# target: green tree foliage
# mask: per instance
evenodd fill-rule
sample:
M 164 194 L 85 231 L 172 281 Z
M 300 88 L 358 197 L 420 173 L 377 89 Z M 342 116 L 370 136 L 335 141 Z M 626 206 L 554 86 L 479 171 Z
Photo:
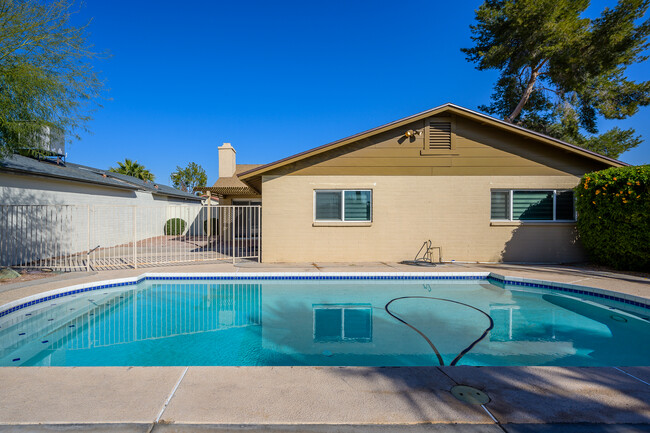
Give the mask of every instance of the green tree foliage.
M 650 165 L 606 169 L 584 175 L 576 189 L 578 218 L 577 225 L 580 239 L 594 262 L 620 269 L 650 271 Z
M 117 161 L 118 167 L 111 167 L 108 171 L 126 175 L 130 176 L 146 181 L 154 181 L 155 177 L 153 174 L 142 165 L 127 158 L 122 162 Z
M 0 0 L 0 157 L 21 148 L 31 147 L 40 139 L 45 129 L 63 131 L 68 138 L 79 138 L 78 133 L 80 129 L 84 130 L 93 110 L 97 108 L 104 86 L 91 62 L 100 57 L 87 42 L 88 24 L 77 28 L 71 24 L 71 17 L 75 12 L 75 0 Z
M 619 0 L 614 8 L 607 8 L 594 20 L 581 17 L 589 5 L 589 0 L 486 0 L 476 12 L 476 24 L 471 26 L 474 47 L 462 49 L 469 61 L 474 62 L 478 70 L 497 69 L 501 72 L 489 105 L 478 107 L 482 110 L 528 128 L 613 157 L 643 142 L 633 129 L 623 130 L 616 127 L 598 136 L 597 120 L 599 116 L 609 119 L 623 119 L 636 113 L 639 107 L 650 104 L 650 81 L 636 82 L 629 80 L 625 74 L 627 67 L 647 59 L 643 52 L 648 48 L 649 20 L 636 24 L 646 13 L 650 0 Z
M 191 161 L 186 168 L 176 167 L 176 171 L 171 174 L 171 178 L 173 186 L 187 192 L 192 192 L 195 187 L 202 187 L 206 185 L 207 181 L 207 176 L 205 170 L 199 165 Z

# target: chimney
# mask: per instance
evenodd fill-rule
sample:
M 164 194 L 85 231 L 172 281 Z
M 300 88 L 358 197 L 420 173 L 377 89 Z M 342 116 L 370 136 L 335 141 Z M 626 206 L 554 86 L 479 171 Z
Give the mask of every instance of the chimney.
M 236 169 L 236 152 L 230 143 L 223 143 L 223 145 L 218 148 L 219 170 L 219 178 L 224 177 L 230 177 L 234 176 Z

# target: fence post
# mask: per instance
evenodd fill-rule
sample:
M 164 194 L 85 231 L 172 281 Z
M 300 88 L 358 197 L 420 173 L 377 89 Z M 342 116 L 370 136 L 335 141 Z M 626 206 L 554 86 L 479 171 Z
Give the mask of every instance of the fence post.
M 232 264 L 234 265 L 236 264 L 235 255 L 235 233 L 236 217 L 235 219 L 236 210 L 235 206 L 231 206 L 231 214 L 230 216 L 231 220 L 232 242 L 231 246 Z
M 137 269 L 137 246 L 136 227 L 137 221 L 136 217 L 137 215 L 136 210 L 136 206 L 133 206 L 133 219 L 132 217 L 133 223 L 133 253 L 134 269 Z
M 256 246 L 258 263 L 262 262 L 261 261 L 261 236 L 262 232 L 261 227 L 262 222 L 261 219 L 261 206 L 260 206 L 256 208 L 257 218 L 257 232 L 256 241 L 257 245 Z
M 211 191 L 208 190 L 207 193 L 207 233 L 208 241 L 208 243 L 211 235 L 212 235 L 211 230 L 212 232 L 211 221 Z
M 91 238 L 91 219 L 90 214 L 91 216 L 91 209 L 89 204 L 87 207 L 87 256 L 86 271 L 89 272 L 90 270 L 90 258 Z

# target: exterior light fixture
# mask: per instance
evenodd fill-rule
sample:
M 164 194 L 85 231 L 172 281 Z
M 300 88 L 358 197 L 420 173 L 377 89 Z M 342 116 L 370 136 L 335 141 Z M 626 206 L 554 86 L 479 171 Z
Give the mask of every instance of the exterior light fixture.
M 420 135 L 422 132 L 418 130 L 417 131 L 413 130 L 409 130 L 404 133 L 404 137 L 411 138 L 409 137 L 413 137 L 417 135 Z

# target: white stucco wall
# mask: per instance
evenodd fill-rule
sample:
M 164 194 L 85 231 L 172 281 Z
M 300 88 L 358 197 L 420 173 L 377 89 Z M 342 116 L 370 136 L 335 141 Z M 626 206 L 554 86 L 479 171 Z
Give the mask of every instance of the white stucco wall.
M 195 203 L 187 200 L 155 196 L 145 191 L 131 191 L 91 184 L 43 177 L 21 175 L 5 173 L 0 173 L 0 204 L 18 204 L 22 205 L 33 204 L 104 205 L 148 205 L 189 204 Z
M 165 222 L 171 218 L 183 218 L 187 223 L 186 233 L 203 234 L 203 220 L 206 219 L 200 202 L 154 195 L 146 191 L 125 190 L 77 182 L 41 177 L 0 173 L 0 265 L 16 264 L 16 256 L 21 263 L 53 255 L 73 254 L 97 247 L 106 248 L 163 235 Z

